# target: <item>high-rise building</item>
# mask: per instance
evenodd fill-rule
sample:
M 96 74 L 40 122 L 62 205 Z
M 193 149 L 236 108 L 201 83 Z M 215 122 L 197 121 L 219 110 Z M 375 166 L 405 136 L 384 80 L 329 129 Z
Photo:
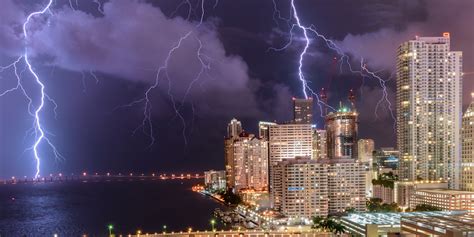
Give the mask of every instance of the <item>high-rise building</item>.
M 268 190 L 268 141 L 258 138 L 253 135 L 243 131 L 241 122 L 234 118 L 228 125 L 228 137 L 224 138 L 225 161 L 226 186 L 238 192 L 239 190 L 246 189 L 251 189 L 261 191 Z M 240 131 L 240 134 L 235 134 Z
M 204 181 L 206 188 L 213 190 L 225 190 L 226 188 L 226 172 L 223 170 L 219 171 L 211 170 L 209 171 L 205 171 L 204 174 Z
M 327 149 L 326 134 L 326 130 L 321 129 L 313 128 L 313 153 L 312 158 L 315 159 L 326 159 L 327 157 Z
M 374 146 L 374 141 L 371 139 L 359 139 L 358 142 L 358 159 L 363 162 L 368 162 L 372 163 L 373 158 Z
M 270 133 L 269 132 L 269 126 L 273 125 L 277 125 L 277 124 L 273 122 L 269 122 L 261 121 L 259 123 L 259 138 L 262 138 L 267 141 L 269 140 Z
M 273 165 L 282 160 L 283 159 L 292 159 L 296 157 L 312 157 L 312 133 L 311 124 L 297 124 L 290 123 L 286 124 L 269 125 L 269 162 Z
M 228 125 L 227 130 L 227 137 L 230 138 L 237 138 L 241 133 L 243 131 L 241 122 L 234 118 L 233 118 Z
M 382 169 L 389 168 L 394 170 L 398 168 L 399 160 L 399 151 L 392 147 L 382 147 L 374 151 L 373 161 L 374 167 L 375 165 L 377 169 Z
M 327 216 L 328 212 L 328 190 L 327 165 L 318 162 L 309 158 L 299 158 L 285 159 L 272 166 L 275 173 L 272 183 L 275 185 L 272 190 L 271 201 L 275 210 L 277 210 L 285 216 L 295 218 L 310 218 L 314 216 Z
M 235 188 L 235 176 L 234 172 L 235 168 L 234 161 L 234 148 L 233 146 L 234 142 L 234 138 L 230 138 L 228 137 L 224 139 L 224 153 L 225 161 L 226 181 L 226 187 L 231 189 Z
M 273 184 L 275 171 L 273 169 L 276 164 L 284 159 L 293 159 L 296 157 L 312 157 L 312 133 L 311 124 L 301 124 L 290 123 L 286 124 L 269 125 L 269 140 L 268 144 L 269 150 L 269 181 L 270 196 L 274 195 L 273 188 Z
M 242 132 L 237 139 L 234 140 L 233 145 L 233 160 L 234 167 L 233 171 L 234 177 L 234 185 L 232 186 L 237 191 L 244 189 L 251 189 L 261 191 L 268 190 L 268 145 L 267 141 L 256 137 L 252 134 Z
M 461 189 L 468 191 L 474 191 L 474 93 L 471 94 L 473 100 L 467 109 L 463 116 L 462 121 L 462 158 L 461 169 L 462 167 L 461 176 Z
M 326 117 L 326 124 L 327 146 L 327 156 L 331 159 L 345 159 L 349 158 L 353 159 L 357 159 L 358 155 L 357 150 L 358 114 L 355 110 L 345 107 L 341 106 L 336 112 L 330 112 Z
M 313 100 L 312 98 L 302 99 L 297 98 L 293 98 L 293 106 L 294 118 L 293 122 L 299 124 L 312 124 Z
M 358 159 L 360 162 L 364 162 L 366 165 L 365 179 L 366 183 L 366 193 L 367 197 L 372 197 L 375 193 L 375 191 L 380 191 L 378 190 L 374 190 L 375 188 L 372 183 L 372 179 L 374 179 L 373 165 L 374 140 L 370 139 L 359 139 L 358 142 Z
M 400 153 L 400 175 L 403 180 L 448 180 L 450 188 L 459 188 L 461 152 L 461 121 L 462 107 L 462 52 L 450 50 L 450 33 L 444 33 L 442 37 L 417 37 L 401 44 L 398 49 L 397 57 L 397 142 Z
M 319 160 L 328 164 L 328 170 L 327 177 L 328 175 L 329 213 L 331 214 L 340 213 L 352 208 L 356 211 L 366 211 L 366 164 L 353 159 L 324 159 L 326 160 Z

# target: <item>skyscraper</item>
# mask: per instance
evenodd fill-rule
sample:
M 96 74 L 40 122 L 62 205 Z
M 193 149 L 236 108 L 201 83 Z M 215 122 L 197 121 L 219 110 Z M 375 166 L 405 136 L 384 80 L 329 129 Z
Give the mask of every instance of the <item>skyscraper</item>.
M 241 122 L 234 118 L 233 118 L 228 125 L 227 130 L 227 136 L 230 138 L 237 138 L 243 130 L 242 131 L 242 126 Z
M 297 98 L 293 98 L 293 101 L 294 123 L 301 124 L 312 124 L 313 100 L 312 98 L 302 99 Z
M 260 191 L 264 191 L 268 189 L 268 142 L 262 139 L 256 137 L 252 134 L 249 134 L 244 131 L 237 137 L 225 139 L 226 176 L 227 187 L 238 191 L 244 189 L 252 189 Z
M 358 159 L 363 162 L 368 162 L 372 163 L 374 148 L 374 141 L 371 139 L 359 139 L 358 142 Z
M 326 134 L 326 130 L 321 129 L 313 128 L 313 153 L 312 158 L 315 159 L 326 159 L 327 157 L 327 147 Z
M 358 123 L 357 119 L 359 114 L 354 110 L 343 106 L 341 106 L 338 111 L 334 112 L 330 112 L 326 117 L 326 124 L 327 146 L 327 156 L 331 159 L 348 158 L 357 159 L 358 155 L 357 150 L 357 143 Z
M 417 37 L 413 40 L 402 43 L 397 50 L 397 142 L 400 153 L 400 177 L 404 180 L 448 180 L 450 188 L 459 188 L 461 151 L 460 143 L 462 104 L 462 52 L 450 50 L 450 33 L 444 33 L 442 37 Z
M 273 125 L 277 125 L 276 123 L 272 122 L 259 121 L 259 138 L 262 138 L 267 141 L 269 140 L 269 135 L 270 137 L 269 130 L 269 126 Z
M 252 189 L 260 191 L 268 190 L 268 150 L 267 141 L 256 137 L 252 134 L 242 132 L 237 139 L 234 140 L 233 147 L 234 169 L 235 182 L 233 187 L 238 191 L 244 189 Z
M 269 128 L 269 159 L 270 163 L 275 164 L 283 159 L 292 159 L 298 156 L 301 157 L 312 157 L 312 133 L 311 124 L 297 124 L 290 123 L 286 124 L 270 125 Z
M 293 159 L 284 159 L 272 167 L 275 173 L 273 179 L 274 187 L 272 191 L 271 200 L 274 208 L 286 216 L 296 218 L 300 217 L 309 218 L 316 216 L 327 216 L 328 212 L 328 170 L 327 165 L 308 158 L 298 157 Z
M 474 191 L 474 93 L 471 92 L 472 100 L 469 106 L 465 112 L 462 119 L 462 161 L 461 165 L 462 169 L 461 174 L 461 189 L 468 191 Z

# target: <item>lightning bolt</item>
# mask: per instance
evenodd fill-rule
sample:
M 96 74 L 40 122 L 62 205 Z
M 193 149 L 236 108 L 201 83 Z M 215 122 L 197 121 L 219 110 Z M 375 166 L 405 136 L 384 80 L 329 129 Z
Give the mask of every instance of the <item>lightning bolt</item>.
M 45 14 L 49 9 L 52 4 L 53 0 L 49 0 L 46 6 L 41 10 L 29 14 L 22 26 L 22 30 L 25 43 L 24 51 L 23 55 L 19 56 L 14 62 L 9 65 L 0 68 L 0 73 L 12 67 L 17 82 L 16 86 L 1 93 L 0 96 L 3 96 L 9 93 L 20 90 L 21 92 L 28 101 L 28 113 L 33 117 L 34 123 L 33 121 L 32 133 L 34 134 L 35 140 L 34 144 L 26 150 L 33 149 L 35 164 L 36 162 L 34 178 L 38 179 L 40 175 L 41 158 L 38 150 L 42 142 L 46 142 L 51 149 L 56 158 L 63 158 L 56 148 L 47 136 L 48 132 L 44 128 L 42 124 L 41 113 L 44 108 L 46 100 L 47 101 L 53 104 L 55 116 L 56 116 L 57 103 L 45 93 L 45 86 L 39 76 L 35 71 L 30 61 L 30 58 L 28 52 L 28 25 L 34 16 Z M 32 98 L 22 84 L 21 73 L 18 73 L 18 67 L 21 62 L 25 62 L 25 68 L 33 77 L 35 82 L 40 88 L 40 94 L 39 105 L 34 109 Z
M 339 61 L 340 63 L 340 72 L 345 64 L 351 73 L 362 75 L 363 80 L 365 78 L 372 78 L 378 80 L 380 86 L 382 90 L 382 97 L 378 102 L 375 109 L 375 116 L 378 117 L 377 112 L 382 103 L 386 103 L 386 107 L 390 112 L 390 114 L 394 122 L 396 121 L 392 108 L 392 104 L 389 100 L 386 84 L 386 80 L 382 79 L 377 73 L 369 70 L 363 60 L 361 58 L 361 63 L 360 70 L 353 69 L 353 68 L 350 62 L 350 57 L 339 47 L 331 40 L 317 31 L 317 29 L 314 25 L 306 26 L 301 23 L 294 0 L 290 0 L 291 10 L 292 10 L 293 24 L 291 24 L 289 31 L 289 40 L 285 45 L 279 48 L 271 47 L 268 49 L 276 51 L 282 51 L 288 48 L 293 42 L 294 35 L 293 30 L 299 28 L 303 33 L 304 49 L 299 53 L 298 70 L 298 78 L 302 86 L 302 93 L 306 99 L 308 96 L 308 92 L 312 95 L 316 97 L 319 106 L 321 110 L 321 116 L 323 105 L 334 110 L 333 108 L 323 102 L 319 97 L 309 86 L 303 72 L 304 60 L 311 42 L 314 38 L 309 36 L 314 36 L 325 42 L 327 47 L 337 53 L 340 57 Z M 278 8 L 274 0 L 272 0 L 274 8 L 274 21 L 277 21 L 276 15 L 281 20 L 288 22 L 288 19 L 281 17 L 281 13 Z
M 164 77 L 167 82 L 167 94 L 175 114 L 173 119 L 178 118 L 183 126 L 182 133 L 184 144 L 187 145 L 186 128 L 186 121 L 181 111 L 188 96 L 194 85 L 201 77 L 204 72 L 210 70 L 210 57 L 206 55 L 202 52 L 203 48 L 203 42 L 197 37 L 191 37 L 202 24 L 205 16 L 205 0 L 199 0 L 201 11 L 198 23 L 194 29 L 183 34 L 175 43 L 168 52 L 163 64 L 157 68 L 153 84 L 150 85 L 145 91 L 143 97 L 140 98 L 132 102 L 120 107 L 131 107 L 139 104 L 143 104 L 143 117 L 142 122 L 133 132 L 134 134 L 141 129 L 143 133 L 150 138 L 149 149 L 155 144 L 156 140 L 154 133 L 154 129 L 152 121 L 152 111 L 151 94 L 160 84 L 160 78 Z M 196 51 L 196 57 L 200 64 L 201 68 L 194 78 L 190 82 L 184 94 L 179 106 L 178 106 L 175 98 L 171 91 L 172 87 L 172 80 L 168 70 L 170 60 L 175 52 L 186 42 L 194 39 L 198 44 Z M 193 9 L 190 0 L 185 0 L 179 4 L 175 11 L 170 15 L 173 16 L 181 6 L 186 5 L 189 7 L 187 20 L 189 20 Z M 194 105 L 191 103 L 191 108 L 194 116 Z M 214 8 L 215 8 L 219 1 L 214 2 Z

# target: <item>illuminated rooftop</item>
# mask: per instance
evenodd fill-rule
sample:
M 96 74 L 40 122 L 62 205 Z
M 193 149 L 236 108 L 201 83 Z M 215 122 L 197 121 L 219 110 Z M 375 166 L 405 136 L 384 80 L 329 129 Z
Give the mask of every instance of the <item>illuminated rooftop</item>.
M 390 225 L 394 227 L 400 227 L 401 218 L 414 217 L 426 218 L 429 219 L 435 217 L 439 217 L 454 216 L 461 215 L 467 213 L 466 211 L 435 211 L 431 212 L 405 212 L 397 213 L 399 212 L 389 213 L 353 213 L 348 215 L 341 218 L 343 221 L 350 222 L 356 224 L 360 226 L 364 226 L 368 224 L 386 225 Z

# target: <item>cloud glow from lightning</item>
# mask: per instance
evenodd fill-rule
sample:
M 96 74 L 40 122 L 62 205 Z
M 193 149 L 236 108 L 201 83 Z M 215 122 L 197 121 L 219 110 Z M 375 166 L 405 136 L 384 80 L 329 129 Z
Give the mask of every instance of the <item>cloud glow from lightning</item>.
M 168 88 L 167 90 L 167 94 L 175 114 L 174 118 L 178 118 L 181 122 L 183 127 L 182 132 L 183 139 L 185 146 L 188 143 L 186 135 L 186 131 L 187 127 L 185 119 L 181 112 L 184 105 L 185 101 L 194 85 L 201 77 L 204 72 L 211 69 L 210 64 L 207 62 L 210 58 L 202 52 L 203 44 L 201 40 L 196 36 L 194 38 L 199 45 L 196 50 L 196 57 L 200 64 L 201 68 L 194 78 L 190 82 L 184 94 L 179 106 L 177 105 L 176 100 L 171 92 L 172 84 L 172 79 L 170 76 L 168 71 L 169 63 L 173 55 L 185 42 L 193 39 L 192 35 L 197 34 L 197 30 L 203 23 L 205 12 L 205 0 L 199 0 L 201 13 L 199 21 L 193 30 L 187 32 L 178 39 L 168 52 L 163 64 L 157 68 L 154 82 L 145 91 L 143 97 L 128 104 L 121 107 L 131 107 L 139 104 L 143 104 L 143 116 L 142 123 L 135 129 L 133 133 L 136 133 L 137 130 L 141 129 L 144 134 L 149 137 L 150 141 L 148 148 L 150 148 L 155 144 L 156 140 L 154 133 L 154 129 L 152 121 L 152 113 L 151 92 L 159 86 L 161 76 L 166 79 Z M 170 15 L 173 16 L 182 5 L 186 5 L 189 7 L 187 20 L 189 20 L 192 10 L 192 5 L 190 0 L 185 0 L 179 4 L 176 10 Z M 191 107 L 194 117 L 194 107 L 191 103 Z M 214 7 L 215 8 L 218 3 L 216 0 Z
M 348 55 L 331 40 L 322 34 L 319 33 L 314 25 L 306 26 L 301 23 L 294 0 L 290 0 L 291 10 L 290 18 L 292 17 L 294 23 L 290 26 L 288 42 L 282 47 L 278 48 L 270 48 L 271 50 L 280 51 L 287 49 L 293 42 L 294 35 L 293 30 L 298 27 L 303 33 L 304 49 L 299 53 L 298 72 L 298 79 L 300 80 L 302 87 L 302 93 L 306 99 L 308 96 L 308 92 L 312 95 L 316 97 L 319 106 L 321 110 L 321 116 L 323 106 L 325 106 L 334 109 L 320 100 L 319 95 L 310 88 L 304 74 L 303 68 L 304 66 L 304 58 L 313 39 L 309 35 L 313 35 L 322 40 L 323 40 L 328 48 L 336 52 L 340 57 L 339 61 L 340 63 L 340 70 L 342 73 L 342 66 L 345 64 L 351 73 L 362 75 L 362 78 L 372 78 L 378 80 L 380 86 L 382 90 L 382 97 L 378 102 L 375 109 L 375 116 L 378 117 L 377 112 L 381 104 L 385 102 L 387 106 L 386 107 L 389 111 L 392 119 L 395 123 L 395 117 L 391 107 L 392 105 L 389 99 L 385 80 L 378 76 L 377 73 L 369 70 L 363 60 L 361 58 L 361 63 L 360 70 L 355 70 L 350 63 L 350 59 Z M 281 20 L 288 22 L 289 19 L 281 17 L 281 12 L 279 11 L 275 1 L 273 1 L 274 9 L 274 21 L 276 21 L 276 15 Z
M 38 179 L 40 177 L 41 157 L 39 153 L 39 147 L 44 141 L 48 144 L 56 158 L 63 158 L 56 148 L 47 136 L 48 132 L 44 128 L 42 124 L 41 113 L 44 108 L 46 100 L 52 103 L 54 107 L 54 113 L 56 113 L 57 104 L 45 93 L 45 85 L 35 71 L 30 61 L 28 50 L 28 25 L 34 16 L 45 14 L 44 13 L 49 10 L 54 0 L 49 0 L 46 6 L 41 11 L 37 11 L 29 14 L 22 26 L 22 31 L 25 43 L 24 53 L 11 64 L 4 67 L 0 67 L 0 73 L 12 67 L 17 81 L 16 86 L 1 93 L 0 92 L 0 97 L 15 91 L 20 90 L 28 101 L 28 112 L 33 118 L 34 122 L 31 130 L 35 138 L 34 144 L 26 150 L 32 149 L 33 151 L 35 163 L 35 170 L 34 179 Z M 23 87 L 21 77 L 21 73 L 18 73 L 18 65 L 23 61 L 26 65 L 27 70 L 33 77 L 35 82 L 40 88 L 40 94 L 39 105 L 34 109 L 32 98 Z

